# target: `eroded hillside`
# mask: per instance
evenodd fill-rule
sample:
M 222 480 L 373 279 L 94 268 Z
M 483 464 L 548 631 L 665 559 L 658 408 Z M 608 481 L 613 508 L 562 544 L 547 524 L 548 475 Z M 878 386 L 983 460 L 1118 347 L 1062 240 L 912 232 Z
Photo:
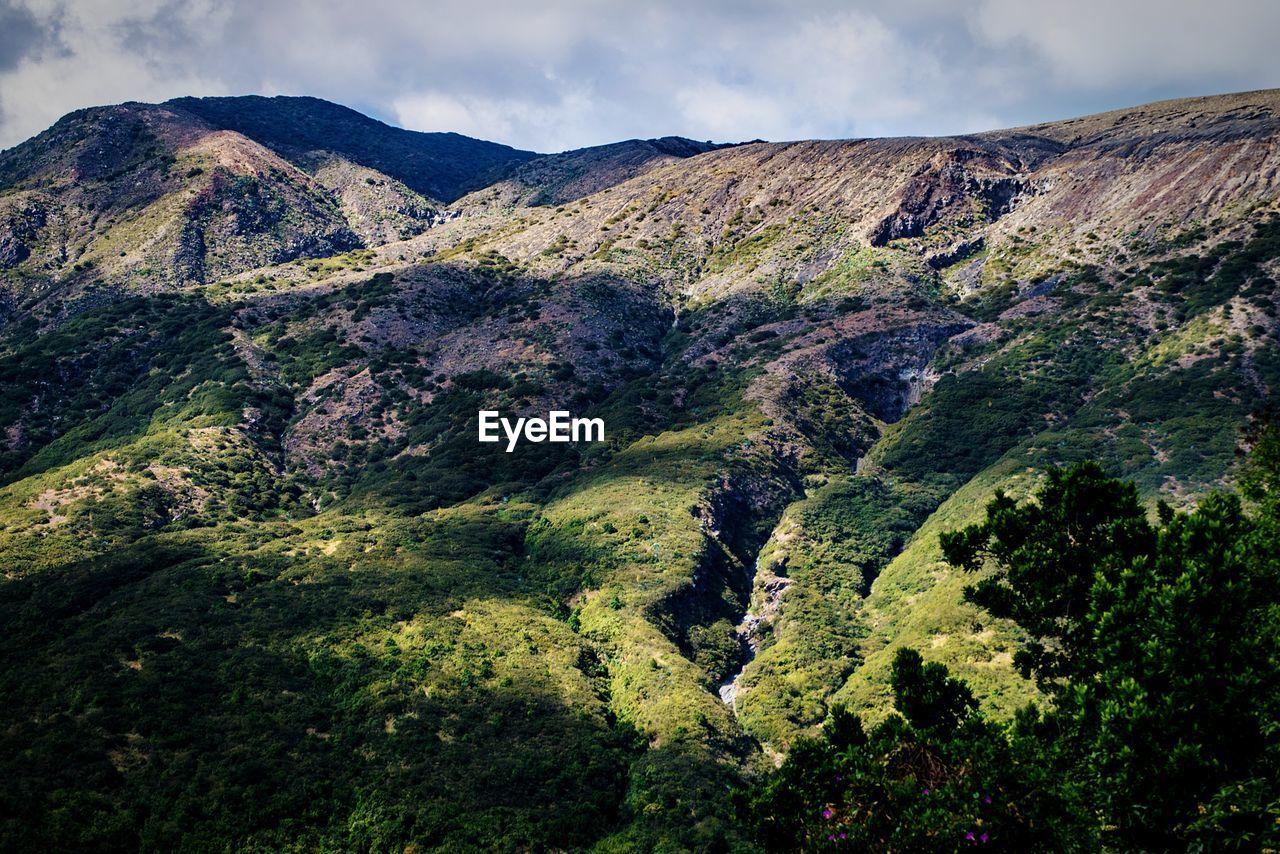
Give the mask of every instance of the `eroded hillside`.
M 169 106 L 129 105 L 76 114 L 0 158 L 0 261 L 6 281 L 0 550 L 5 555 L 5 752 L 16 793 L 5 836 L 171 847 L 234 839 L 262 846 L 492 845 L 701 847 L 741 843 L 727 792 L 818 726 L 837 699 L 873 718 L 885 712 L 888 660 L 905 644 L 961 674 L 998 716 L 1036 696 L 1011 666 L 1012 630 L 961 601 L 964 580 L 941 563 L 936 534 L 973 521 L 996 488 L 1025 495 L 1042 466 L 1090 457 L 1177 505 L 1229 480 L 1240 429 L 1280 383 L 1277 319 L 1277 92 L 1163 103 L 1114 114 L 969 137 L 710 146 L 673 139 L 628 143 L 525 161 L 484 187 L 445 204 L 364 151 L 396 151 L 381 144 L 318 155 Z M 557 407 L 605 419 L 604 444 L 501 447 L 476 443 L 477 409 L 531 416 Z M 65 779 L 54 793 L 21 781 Z

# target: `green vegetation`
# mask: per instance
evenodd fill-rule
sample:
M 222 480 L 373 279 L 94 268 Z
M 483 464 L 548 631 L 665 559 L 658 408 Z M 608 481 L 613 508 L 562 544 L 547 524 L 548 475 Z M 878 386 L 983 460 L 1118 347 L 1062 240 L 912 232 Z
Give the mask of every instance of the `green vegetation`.
M 1151 850 L 1231 844 L 1269 848 L 1280 842 L 1280 805 L 1273 786 L 1280 763 L 1276 726 L 1280 671 L 1273 653 L 1280 636 L 1274 593 L 1280 574 L 1276 481 L 1280 467 L 1274 427 L 1261 443 L 1246 490 L 1256 504 L 1248 513 L 1238 495 L 1211 494 L 1186 514 L 1161 504 L 1157 526 L 1148 521 L 1133 486 L 1108 479 L 1093 465 L 1052 471 L 1035 504 L 1020 507 L 1001 495 L 987 509 L 987 522 L 944 537 L 943 547 L 951 563 L 973 569 L 989 558 L 997 571 L 969 590 L 969 599 L 998 617 L 1014 619 L 1029 635 L 1014 661 L 1024 675 L 1032 676 L 1053 701 L 1044 726 L 1054 732 L 1052 748 L 1068 766 L 1065 773 L 1088 788 L 1105 821 L 1107 838 L 1119 847 Z
M 953 851 L 968 847 L 1001 851 L 1086 851 L 1096 849 L 1097 834 L 1079 790 L 1063 785 L 1063 780 L 1044 764 L 1038 743 L 1027 732 L 997 724 L 974 711 L 973 695 L 940 664 L 925 664 L 914 650 L 900 649 L 894 661 L 892 684 L 897 713 L 867 732 L 860 719 L 839 705 L 834 706 L 819 738 L 796 742 L 782 767 L 755 790 L 739 798 L 740 809 L 768 850 Z
M 784 749 L 797 734 L 810 731 L 823 721 L 831 695 L 862 663 L 861 641 L 867 634 L 863 601 L 880 571 L 898 552 L 935 504 L 927 493 L 866 478 L 839 478 L 791 506 L 757 559 L 758 570 L 787 580 L 783 611 L 765 630 L 760 651 L 742 678 L 737 705 L 739 719 L 747 730 L 776 749 Z M 757 591 L 756 606 L 767 592 Z
M 1280 255 L 1280 218 L 1272 217 L 1259 223 L 1248 241 L 1228 240 L 1219 243 L 1203 256 L 1192 254 L 1153 264 L 1146 273 L 1164 297 L 1174 303 L 1178 320 L 1185 320 L 1203 313 L 1239 294 L 1247 298 L 1260 298 L 1265 304 L 1267 295 L 1275 284 L 1261 266 Z
M 1280 427 L 1259 434 L 1241 495 L 1212 493 L 1186 514 L 1161 504 L 1157 524 L 1149 521 L 1133 484 L 1108 478 L 1093 463 L 1052 470 L 1032 501 L 1021 504 L 998 492 L 981 523 L 941 536 L 946 560 L 973 573 L 990 563 L 992 570 L 966 590 L 966 598 L 998 619 L 1013 620 L 1025 634 L 1014 663 L 1045 692 L 1047 708 L 1026 707 L 1011 725 L 992 723 L 979 713 L 971 691 L 938 663 L 925 664 L 914 649 L 897 650 L 890 680 L 897 712 L 866 734 L 858 718 L 835 706 L 819 741 L 797 742 L 783 766 L 740 803 L 769 847 L 868 850 L 949 850 L 977 843 L 998 850 L 1153 850 L 1237 848 L 1266 851 L 1280 842 L 1280 804 L 1273 785 L 1280 770 L 1280 738 L 1277 730 L 1280 666 L 1273 656 L 1280 634 L 1274 594 L 1280 579 L 1280 452 Z
M 1025 178 L 1058 147 L 1034 136 L 716 147 L 647 140 L 509 167 L 521 153 L 455 137 L 408 134 L 310 100 L 251 99 L 92 109 L 0 157 L 0 763 L 0 850 L 958 850 L 1251 850 L 1275 848 L 1276 432 L 1253 433 L 1254 463 L 1240 462 L 1238 439 L 1280 387 L 1275 276 L 1280 222 L 1253 174 L 1194 199 L 1215 212 L 1183 222 L 1189 182 L 1153 170 L 1177 123 L 1132 138 L 1122 122 L 1079 142 L 1108 164 L 1085 180 Z M 605 421 L 604 442 L 478 444 L 477 410 L 527 417 L 558 409 Z M 446 212 L 370 167 L 448 194 L 509 174 Z M 1223 144 L 1216 130 L 1175 146 L 1179 171 L 1199 147 Z M 186 109 L 247 133 L 276 152 L 193 120 Z M 430 229 L 387 245 L 401 216 Z M 556 208 L 527 205 L 597 188 Z M 1125 220 L 1136 197 L 1158 214 Z M 1259 120 L 1233 111 L 1230 136 Z M 1052 158 L 1069 173 L 1089 156 Z
M 7 480 L 30 475 L 102 448 L 120 444 L 157 421 L 191 421 L 203 427 L 225 422 L 221 417 L 234 407 L 234 401 L 276 409 L 276 400 L 250 387 L 248 372 L 235 357 L 224 329 L 226 314 L 201 300 L 165 295 L 152 298 L 129 298 L 80 315 L 47 336 L 29 330 L 12 336 L 10 348 L 0 359 L 0 381 L 7 390 L 0 408 L 0 423 L 20 429 L 24 442 L 0 456 L 0 471 Z
M 6 669 L 5 810 L 0 830 L 6 847 L 203 848 L 234 837 L 248 847 L 377 848 L 414 841 L 423 846 L 564 846 L 585 843 L 616 820 L 626 764 L 641 743 L 605 711 L 596 656 L 562 624 L 528 604 L 507 565 L 522 524 L 519 511 L 474 508 L 403 523 L 318 518 L 304 526 L 168 536 L 32 583 L 10 583 L 4 601 L 14 631 L 5 642 L 4 661 L 29 663 Z M 39 720 L 14 713 L 44 708 Z
M 802 366 L 786 380 L 786 409 L 768 418 L 759 404 L 770 365 L 833 318 L 876 309 L 863 297 L 804 298 L 783 287 L 688 308 L 675 325 L 634 290 L 598 277 L 542 283 L 501 253 L 323 288 L 260 283 L 211 303 L 194 295 L 137 297 L 88 308 L 45 330 L 33 322 L 9 328 L 0 364 L 14 393 L 3 418 L 27 440 L 10 446 L 0 504 L 0 546 L 14 572 L 0 605 L 16 629 L 4 652 L 8 712 L 6 845 L 51 840 L 66 847 L 202 848 L 233 838 L 246 847 L 740 847 L 787 838 L 823 843 L 833 827 L 868 846 L 925 846 L 976 830 L 1029 846 L 1068 835 L 1093 845 L 1093 780 L 1042 746 L 1038 718 L 1011 719 L 1029 700 L 1057 704 L 1058 693 L 1017 676 L 1013 653 L 1034 647 L 1015 614 L 986 613 L 962 596 L 966 576 L 942 565 L 937 533 L 968 524 L 997 487 L 1024 494 L 1035 485 L 1029 466 L 1096 456 L 1155 495 L 1174 476 L 1191 491 L 1216 482 L 1233 464 L 1235 428 L 1259 399 L 1242 372 L 1280 378 L 1273 353 L 1233 337 L 1221 305 L 1159 335 L 1134 327 L 1098 277 L 1079 277 L 1061 312 L 1008 324 L 999 338 L 937 351 L 938 380 L 896 424 L 869 415 L 895 380 L 849 381 Z M 563 400 L 609 425 L 601 446 L 476 447 L 476 409 L 518 409 Z M 409 323 L 533 324 L 524 352 L 445 369 L 437 340 L 394 342 L 362 333 Z M 745 662 L 733 630 L 747 607 L 765 607 L 770 578 L 782 582 L 731 711 L 714 690 Z M 824 794 L 821 809 L 784 828 L 757 821 L 762 811 L 782 817 L 813 762 L 857 785 Z M 950 685 L 959 677 L 973 694 L 949 729 L 923 723 L 907 683 Z M 731 799 L 753 776 L 758 744 L 793 757 L 757 800 L 749 823 L 738 821 Z M 544 311 L 567 305 L 598 326 L 579 350 L 545 329 Z M 912 672 L 902 647 L 917 646 L 928 661 Z M 858 819 L 854 803 L 876 802 L 876 822 Z M 329 431 L 299 443 L 319 417 Z M 868 725 L 848 726 L 842 703 Z

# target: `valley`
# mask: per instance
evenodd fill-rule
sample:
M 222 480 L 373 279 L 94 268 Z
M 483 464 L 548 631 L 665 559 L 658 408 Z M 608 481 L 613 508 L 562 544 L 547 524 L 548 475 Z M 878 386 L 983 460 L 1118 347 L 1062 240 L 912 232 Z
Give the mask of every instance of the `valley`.
M 944 561 L 938 535 L 977 522 L 997 490 L 1021 500 L 1042 485 L 1045 467 L 1091 460 L 1137 485 L 1144 504 L 1183 508 L 1236 481 L 1241 437 L 1280 385 L 1280 90 L 1191 99 L 975 136 L 719 145 L 665 137 L 542 156 L 452 134 L 411 134 L 314 98 L 192 99 L 81 110 L 0 156 L 0 512 L 4 797 L 0 847 L 126 848 L 623 850 L 750 849 L 732 799 L 843 705 L 873 724 L 891 714 L 893 656 L 907 646 L 966 681 L 984 714 L 1001 721 L 1044 695 L 1012 662 L 1024 631 L 965 600 L 966 577 Z M 596 442 L 479 441 L 481 411 L 516 419 L 564 412 L 605 425 Z

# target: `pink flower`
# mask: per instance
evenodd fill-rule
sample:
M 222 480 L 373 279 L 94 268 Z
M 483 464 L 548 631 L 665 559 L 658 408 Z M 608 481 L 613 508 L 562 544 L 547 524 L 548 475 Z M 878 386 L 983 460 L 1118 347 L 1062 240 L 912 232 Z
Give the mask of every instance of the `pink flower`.
M 983 833 L 979 838 L 981 842 L 985 843 L 989 841 L 989 836 L 987 833 Z
M 966 833 L 965 840 L 970 842 L 975 841 L 975 834 L 971 831 Z
M 831 819 L 833 815 L 833 811 L 828 808 L 823 810 L 822 814 L 825 819 Z

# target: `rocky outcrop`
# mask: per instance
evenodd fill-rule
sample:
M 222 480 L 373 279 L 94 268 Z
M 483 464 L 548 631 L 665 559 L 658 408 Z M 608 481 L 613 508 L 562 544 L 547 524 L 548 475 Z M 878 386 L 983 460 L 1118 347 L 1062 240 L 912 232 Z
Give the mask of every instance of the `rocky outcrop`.
M 803 491 L 784 459 L 767 454 L 744 456 L 718 482 L 710 486 L 692 512 L 703 535 L 703 549 L 691 579 L 652 605 L 647 616 L 690 658 L 706 668 L 708 686 L 716 685 L 740 669 L 748 650 L 740 644 L 733 626 L 741 621 L 750 601 L 755 577 L 755 556 L 786 506 Z
M 925 385 L 925 372 L 940 345 L 952 336 L 972 327 L 972 322 L 957 318 L 949 320 L 930 318 L 880 334 L 870 334 L 842 341 L 829 348 L 827 354 L 842 389 L 879 420 L 887 422 L 897 421 L 909 407 L 919 401 Z
M 19 195 L 8 199 L 0 199 L 0 268 L 14 267 L 29 258 L 42 230 L 48 222 L 48 213 L 44 204 L 32 198 Z
M 1018 174 L 999 174 L 1015 165 L 989 153 L 973 149 L 961 148 L 942 153 L 919 167 L 902 189 L 895 210 L 873 227 L 867 235 L 871 246 L 884 246 L 895 240 L 924 236 L 927 229 L 948 222 L 961 227 L 991 223 L 1013 211 L 1023 199 L 1043 191 L 1040 183 Z
M 315 180 L 335 196 L 348 225 L 365 246 L 378 246 L 410 238 L 421 233 L 441 220 L 443 214 L 440 207 L 393 178 L 374 170 L 335 156 L 315 171 Z

